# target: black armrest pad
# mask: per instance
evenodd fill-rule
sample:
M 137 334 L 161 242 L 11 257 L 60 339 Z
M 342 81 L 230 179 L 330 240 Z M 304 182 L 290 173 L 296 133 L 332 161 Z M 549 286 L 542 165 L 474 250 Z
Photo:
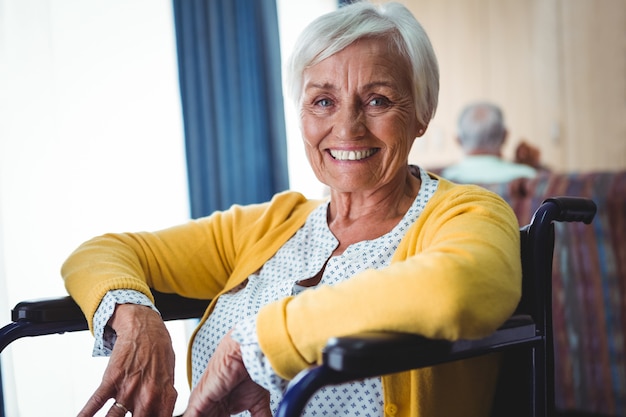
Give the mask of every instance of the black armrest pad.
M 153 294 L 155 298 L 155 304 L 162 316 L 163 320 L 167 321 L 172 320 L 198 318 L 202 317 L 211 301 L 211 300 L 194 299 L 180 296 L 175 294 L 171 294 L 161 293 L 153 290 Z
M 86 321 L 81 310 L 70 296 L 55 298 L 27 301 L 23 301 L 17 304 L 12 310 L 12 318 L 13 322 L 22 321 L 41 323 L 76 321 Z M 201 317 L 211 300 L 205 300 L 193 299 L 179 296 L 175 294 L 168 294 L 152 291 L 155 298 L 156 306 L 161 313 L 164 320 L 174 320 Z
M 17 304 L 12 310 L 12 319 L 14 322 L 21 321 L 26 321 L 42 323 L 72 321 L 84 318 L 81 310 L 71 297 L 65 296 L 66 297 L 39 299 L 23 301 Z
M 323 351 L 323 361 L 330 368 L 337 371 L 349 373 L 362 378 L 399 372 L 434 365 L 445 362 L 477 356 L 499 351 L 512 346 L 530 343 L 537 340 L 536 327 L 531 317 L 526 315 L 517 315 L 510 319 L 492 335 L 480 340 L 460 340 L 455 342 L 429 339 L 417 335 L 409 334 L 382 332 L 368 333 L 330 339 Z

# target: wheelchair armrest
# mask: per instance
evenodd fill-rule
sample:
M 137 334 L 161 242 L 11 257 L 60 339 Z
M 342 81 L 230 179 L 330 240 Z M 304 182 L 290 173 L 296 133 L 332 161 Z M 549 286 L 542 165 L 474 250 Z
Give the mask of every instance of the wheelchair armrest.
M 88 324 L 81 310 L 70 296 L 19 302 L 12 310 L 12 323 L 0 328 L 0 352 L 7 346 L 18 338 L 87 330 Z M 204 313 L 211 300 L 192 299 L 173 294 L 169 294 L 153 291 L 156 306 L 164 321 L 183 319 L 200 318 Z
M 531 316 L 519 314 L 512 317 L 490 336 L 477 340 L 466 340 L 452 341 L 428 339 L 418 335 L 384 332 L 366 333 L 329 339 L 323 351 L 322 364 L 300 372 L 289 385 L 276 413 L 276 417 L 290 417 L 300 415 L 312 395 L 324 386 L 338 384 L 430 366 L 483 355 L 536 343 L 542 343 L 542 337 L 537 335 L 536 326 Z
M 87 323 L 80 308 L 70 296 L 63 297 L 25 301 L 18 303 L 12 310 L 12 319 L 14 322 L 21 321 L 26 321 L 38 323 L 67 322 L 83 322 L 87 330 Z M 211 300 L 191 299 L 174 294 L 170 294 L 153 291 L 156 306 L 165 321 L 201 317 Z
M 152 290 L 153 295 L 155 299 L 155 304 L 158 310 L 159 310 L 164 321 L 201 318 L 205 312 L 211 300 L 196 299 L 185 297 L 175 294 L 162 293 Z
M 41 323 L 60 322 L 70 321 L 73 322 L 84 322 L 86 329 L 87 323 L 79 307 L 69 295 L 64 297 L 39 299 L 23 301 L 17 304 L 11 311 L 11 318 L 13 322 L 24 321 Z
M 323 364 L 334 371 L 351 375 L 351 378 L 365 378 L 399 372 L 492 353 L 514 346 L 531 343 L 541 339 L 536 334 L 536 327 L 530 315 L 515 315 L 490 336 L 476 340 L 461 340 L 453 342 L 445 340 L 435 340 L 412 334 L 392 333 L 384 332 L 366 333 L 330 339 L 323 350 Z

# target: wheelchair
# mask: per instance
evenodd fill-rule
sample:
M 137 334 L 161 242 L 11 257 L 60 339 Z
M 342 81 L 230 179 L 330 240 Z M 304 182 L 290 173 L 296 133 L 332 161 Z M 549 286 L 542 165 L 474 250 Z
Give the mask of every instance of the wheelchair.
M 517 416 L 548 417 L 554 414 L 554 376 L 551 302 L 552 298 L 551 281 L 554 244 L 554 222 L 580 222 L 591 224 L 596 212 L 596 205 L 592 200 L 574 197 L 556 197 L 545 200 L 535 212 L 529 224 L 520 228 L 522 271 L 522 297 L 514 315 L 495 332 L 484 339 L 451 341 L 427 339 L 418 335 L 383 332 L 360 334 L 330 339 L 324 348 L 322 363 L 301 372 L 289 385 L 277 411 L 276 417 L 295 417 L 300 415 L 310 398 L 322 387 L 410 370 L 500 352 L 503 358 L 491 416 Z M 12 322 L 0 329 L 0 351 L 19 338 L 87 330 L 88 326 L 83 314 L 70 296 L 58 298 L 20 302 L 12 310 Z M 184 298 L 177 295 L 154 292 L 156 305 L 165 321 L 201 317 L 210 301 Z M 0 417 L 4 417 L 4 410 L 0 407 Z

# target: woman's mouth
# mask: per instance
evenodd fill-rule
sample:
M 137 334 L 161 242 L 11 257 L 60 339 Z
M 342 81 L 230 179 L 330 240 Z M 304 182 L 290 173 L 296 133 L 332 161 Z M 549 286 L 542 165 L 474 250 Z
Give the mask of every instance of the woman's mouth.
M 374 149 L 360 150 L 356 151 L 352 150 L 329 150 L 329 152 L 335 160 L 346 161 L 356 161 L 364 159 L 369 157 L 376 153 L 380 149 L 376 148 L 372 148 Z

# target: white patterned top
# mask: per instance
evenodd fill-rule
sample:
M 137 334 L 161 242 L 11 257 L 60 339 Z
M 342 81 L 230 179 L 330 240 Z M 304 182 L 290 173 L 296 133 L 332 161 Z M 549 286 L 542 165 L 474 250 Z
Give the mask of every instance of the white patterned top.
M 327 223 L 328 202 L 313 211 L 302 228 L 256 273 L 250 276 L 245 282 L 219 298 L 213 312 L 197 333 L 192 346 L 192 386 L 196 385 L 221 339 L 229 331 L 234 328 L 233 337 L 240 343 L 245 366 L 253 380 L 271 392 L 271 409 L 275 412 L 287 383 L 276 374 L 259 348 L 255 324 L 258 311 L 264 305 L 304 290 L 315 290 L 298 286 L 297 282 L 314 276 L 325 267 L 320 285 L 332 285 L 347 279 L 366 269 L 379 269 L 387 266 L 408 228 L 414 223 L 437 188 L 438 181 L 429 177 L 424 170 L 420 170 L 421 188 L 415 200 L 401 221 L 388 233 L 373 240 L 359 242 L 350 246 L 339 256 L 330 257 L 338 244 Z M 382 387 L 380 377 L 364 381 L 323 388 L 315 394 L 307 406 L 304 416 L 383 416 Z M 94 318 L 94 329 L 96 336 L 94 354 L 106 354 L 112 343 L 105 341 L 104 326 L 110 317 L 115 304 L 135 291 L 117 290 L 106 295 Z M 239 414 L 245 416 L 247 412 Z

